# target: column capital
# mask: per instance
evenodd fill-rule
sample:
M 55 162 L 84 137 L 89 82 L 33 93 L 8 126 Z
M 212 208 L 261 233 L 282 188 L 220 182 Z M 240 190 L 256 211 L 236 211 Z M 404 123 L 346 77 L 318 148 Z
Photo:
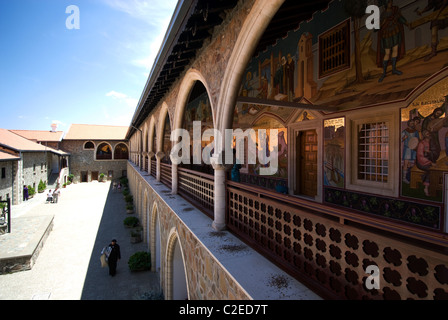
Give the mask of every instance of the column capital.
M 212 158 L 211 156 L 210 159 L 210 163 L 212 166 L 214 170 L 221 170 L 230 171 L 233 166 L 233 164 L 226 164 L 225 161 L 225 151 L 223 151 L 219 154 L 213 154 Z
M 165 155 L 165 153 L 160 151 L 155 154 L 155 155 L 158 160 L 162 159 Z

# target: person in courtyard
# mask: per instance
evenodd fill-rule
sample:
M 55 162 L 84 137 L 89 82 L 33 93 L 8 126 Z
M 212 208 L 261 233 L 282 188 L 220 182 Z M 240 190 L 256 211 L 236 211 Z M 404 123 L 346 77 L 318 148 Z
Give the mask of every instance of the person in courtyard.
M 58 201 L 58 200 L 60 193 L 60 189 L 55 189 L 53 193 L 53 203 L 57 203 Z
M 26 201 L 28 200 L 29 196 L 28 188 L 25 184 L 24 186 L 23 195 L 23 200 Z
M 53 193 L 51 189 L 50 189 L 47 195 L 46 203 L 47 202 L 51 202 L 49 203 L 53 202 Z
M 114 238 L 109 245 L 103 249 L 102 254 L 104 253 L 106 254 L 106 258 L 109 268 L 109 275 L 113 277 L 116 273 L 117 263 L 121 258 L 121 254 L 120 247 L 117 242 Z

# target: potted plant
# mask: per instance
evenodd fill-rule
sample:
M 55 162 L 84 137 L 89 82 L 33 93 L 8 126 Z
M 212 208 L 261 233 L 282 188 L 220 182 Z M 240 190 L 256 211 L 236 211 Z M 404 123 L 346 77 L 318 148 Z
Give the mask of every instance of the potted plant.
M 142 228 L 140 227 L 135 229 L 130 232 L 131 237 L 130 240 L 131 243 L 138 243 L 142 242 Z
M 151 268 L 151 254 L 148 252 L 141 251 L 135 253 L 130 257 L 128 261 L 128 265 L 131 271 L 141 271 L 150 270 Z
M 30 186 L 28 186 L 28 194 L 30 199 L 34 197 L 35 193 L 36 193 L 34 188 Z
M 130 194 L 130 192 L 128 188 L 124 188 L 126 189 L 123 189 L 122 193 L 124 197 L 125 197 Z
M 46 183 L 44 183 L 41 179 L 38 185 L 38 193 L 43 193 L 46 189 Z
M 104 173 L 100 173 L 99 178 L 99 182 L 105 182 L 105 174 Z
M 126 210 L 128 214 L 132 214 L 134 210 L 134 207 L 132 203 L 127 203 L 126 208 Z
M 129 194 L 125 196 L 125 201 L 128 203 L 133 203 L 133 196 Z
M 128 217 L 123 220 L 123 222 L 124 226 L 128 228 L 133 228 L 138 226 L 139 224 L 139 219 L 136 217 Z

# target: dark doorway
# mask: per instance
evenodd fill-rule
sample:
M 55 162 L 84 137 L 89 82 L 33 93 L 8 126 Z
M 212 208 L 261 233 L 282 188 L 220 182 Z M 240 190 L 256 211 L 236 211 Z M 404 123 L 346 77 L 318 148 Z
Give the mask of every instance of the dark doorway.
M 317 196 L 317 168 L 318 138 L 316 130 L 309 130 L 307 131 L 301 131 L 298 136 L 296 142 L 296 150 L 297 154 L 296 167 L 296 173 L 297 189 L 294 193 L 306 196 L 313 197 Z

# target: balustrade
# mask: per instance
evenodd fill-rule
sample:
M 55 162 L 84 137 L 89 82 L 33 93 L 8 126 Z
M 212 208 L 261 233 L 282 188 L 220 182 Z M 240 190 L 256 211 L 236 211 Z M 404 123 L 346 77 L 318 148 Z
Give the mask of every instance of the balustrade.
M 381 226 L 382 230 L 372 229 L 374 218 L 365 227 L 355 222 L 356 214 L 341 216 L 344 212 L 311 202 L 297 200 L 293 197 L 273 193 L 242 184 L 227 182 L 227 228 L 233 232 L 318 293 L 327 298 L 344 299 L 448 299 L 448 256 L 442 253 L 444 247 L 446 253 L 446 236 L 433 234 L 427 236 L 434 243 L 444 243 L 441 252 L 418 246 L 415 238 L 424 237 L 416 232 L 412 233 L 409 228 L 403 228 L 400 240 L 386 233 L 387 225 Z M 367 266 L 373 266 L 378 272 L 379 287 L 370 289 L 365 285 L 371 283 L 372 275 L 366 272 Z M 402 236 L 408 232 L 408 239 Z M 322 213 L 324 206 L 328 212 Z

